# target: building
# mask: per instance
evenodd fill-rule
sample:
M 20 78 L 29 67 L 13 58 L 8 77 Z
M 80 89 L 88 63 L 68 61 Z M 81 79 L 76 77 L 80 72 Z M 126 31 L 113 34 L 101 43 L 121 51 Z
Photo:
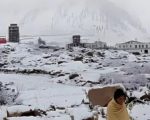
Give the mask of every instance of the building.
M 79 35 L 75 35 L 71 38 L 73 39 L 73 44 L 76 46 L 80 46 L 81 42 L 80 44 L 81 40 L 81 36 Z
M 0 44 L 4 44 L 8 42 L 7 41 L 6 38 L 0 38 Z
M 128 41 L 128 42 L 117 44 L 116 45 L 117 50 L 118 49 L 127 51 L 133 53 L 145 54 L 149 54 L 150 52 L 150 43 L 141 42 L 135 41 Z
M 81 43 L 81 39 L 80 35 L 75 35 L 72 37 L 73 41 L 73 42 L 67 45 L 67 48 L 77 47 L 81 47 L 93 49 L 106 49 L 107 48 L 107 44 L 106 43 L 101 41 L 97 41 L 90 43 L 91 42 L 87 43 L 89 42 Z
M 67 48 L 69 48 L 69 49 L 73 47 L 84 47 L 84 43 L 81 43 L 81 36 L 79 35 L 74 35 L 72 38 L 72 43 L 68 44 L 67 43 Z
M 19 26 L 18 28 L 17 24 L 10 24 L 9 29 L 9 42 L 19 42 Z
M 107 48 L 107 44 L 104 42 L 100 41 L 96 41 L 93 43 L 84 43 L 84 45 L 86 48 L 97 49 L 106 49 Z

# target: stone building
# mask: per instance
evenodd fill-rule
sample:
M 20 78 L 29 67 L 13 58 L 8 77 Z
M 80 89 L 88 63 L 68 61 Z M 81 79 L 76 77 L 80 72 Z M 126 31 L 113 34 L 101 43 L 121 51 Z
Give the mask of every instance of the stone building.
M 17 24 L 10 24 L 9 29 L 9 42 L 19 42 L 19 26 L 18 28 Z
M 81 36 L 79 35 L 74 35 L 72 38 L 72 43 L 68 44 L 67 43 L 67 48 L 71 49 L 73 47 L 84 47 L 84 43 L 81 43 Z
M 133 41 L 128 41 L 128 42 L 117 44 L 116 45 L 117 50 L 118 49 L 127 51 L 133 53 L 146 54 L 150 54 L 150 43 L 143 42 Z

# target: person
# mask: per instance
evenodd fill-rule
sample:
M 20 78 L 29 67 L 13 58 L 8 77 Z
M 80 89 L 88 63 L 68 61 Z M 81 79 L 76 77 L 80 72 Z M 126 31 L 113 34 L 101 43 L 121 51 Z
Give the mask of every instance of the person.
M 126 94 L 120 87 L 119 89 L 118 89 L 115 91 L 113 99 L 108 103 L 107 110 L 107 120 L 130 120 L 129 117 L 129 116 L 125 103 L 127 95 Z

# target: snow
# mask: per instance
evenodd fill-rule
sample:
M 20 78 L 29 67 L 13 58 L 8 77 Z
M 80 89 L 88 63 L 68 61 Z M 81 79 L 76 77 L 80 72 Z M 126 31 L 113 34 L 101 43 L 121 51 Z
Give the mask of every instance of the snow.
M 137 59 L 135 55 L 131 54 L 130 54 L 128 58 L 128 61 L 132 62 L 137 61 Z
M 7 111 L 10 113 L 13 113 L 24 112 L 32 110 L 34 110 L 34 108 L 28 106 L 18 105 L 19 106 L 14 106 L 8 107 Z
M 131 110 L 131 115 L 134 116 L 134 119 L 138 120 L 142 120 L 140 119 L 144 120 L 148 120 L 150 118 L 150 114 L 148 114 L 148 110 L 149 112 L 150 110 L 149 104 L 145 104 L 147 105 L 136 105 L 134 106 L 132 112 Z
M 61 69 L 63 69 L 63 71 L 67 71 L 78 72 L 82 72 L 82 71 L 87 69 L 89 67 L 86 65 L 82 64 L 82 62 L 78 61 L 73 62 L 75 61 L 69 63 L 65 63 L 61 64 L 62 65 L 58 67 Z
M 87 111 L 87 108 L 85 106 L 81 106 L 77 108 L 72 108 L 67 110 L 70 114 L 75 116 L 74 119 L 77 120 L 81 120 L 81 119 L 90 117 L 94 114 L 90 111 Z M 80 114 L 80 115 L 79 116 L 79 114 Z
M 90 110 L 88 105 L 82 103 L 88 100 L 85 92 L 92 88 L 100 88 L 104 86 L 113 86 L 117 84 L 122 85 L 122 84 L 127 88 L 132 88 L 132 95 L 140 98 L 145 92 L 149 92 L 148 86 L 148 79 L 150 78 L 149 67 L 149 63 L 150 61 L 149 56 L 136 56 L 124 51 L 108 50 L 97 50 L 85 49 L 83 53 L 81 48 L 75 48 L 73 52 L 70 52 L 64 49 L 56 51 L 51 50 L 47 49 L 39 49 L 37 44 L 31 43 L 33 44 L 27 43 L 13 44 L 9 43 L 9 44 L 0 46 L 0 58 L 2 58 L 2 64 L 5 60 L 6 65 L 2 66 L 0 74 L 0 80 L 3 84 L 7 84 L 13 81 L 14 85 L 13 86 L 9 85 L 10 87 L 19 89 L 19 95 L 14 104 L 8 105 L 1 107 L 0 115 L 2 118 L 7 116 L 6 111 L 14 112 L 16 111 L 20 112 L 22 111 L 26 111 L 30 109 L 38 109 L 43 110 L 47 112 L 47 116 L 35 117 L 31 116 L 11 117 L 7 120 L 45 120 L 49 119 L 54 120 L 71 120 L 71 116 L 73 116 L 75 120 L 81 120 L 85 118 L 90 117 L 96 114 L 95 111 Z M 149 103 L 144 104 L 135 104 L 130 112 L 131 116 L 137 120 L 145 120 L 149 119 Z M 83 60 L 74 61 L 74 58 L 78 56 L 82 56 Z M 43 70 L 44 72 L 35 73 L 37 72 L 29 73 L 33 70 Z M 78 76 L 72 79 L 68 77 L 73 74 L 78 74 Z M 104 53 L 104 56 L 97 56 L 97 52 Z M 87 55 L 88 52 L 94 53 L 92 57 Z M 105 120 L 105 118 L 102 118 L 99 113 L 99 120 Z M 18 70 L 22 71 L 26 71 L 26 73 L 18 72 Z M 2 52 L 3 50 L 8 52 L 4 53 Z M 54 106 L 56 110 L 52 110 Z M 92 82 L 97 83 L 92 85 Z M 8 69 L 11 72 L 7 72 Z M 134 89 L 136 85 L 137 89 Z M 94 62 L 91 61 L 92 58 Z M 20 105 L 15 105 L 18 103 Z M 6 70 L 5 72 L 2 70 Z M 129 93 L 131 92 L 127 91 Z

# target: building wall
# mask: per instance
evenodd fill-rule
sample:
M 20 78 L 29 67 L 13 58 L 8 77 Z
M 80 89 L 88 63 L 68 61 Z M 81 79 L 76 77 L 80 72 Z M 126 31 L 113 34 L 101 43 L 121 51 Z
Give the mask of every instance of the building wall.
M 105 42 L 97 41 L 95 43 L 97 47 L 98 48 L 102 48 L 102 49 L 107 47 L 107 44 Z
M 126 50 L 127 52 L 134 53 L 147 54 L 150 54 L 150 49 L 140 49 L 138 50 Z M 147 50 L 147 53 L 146 52 Z
M 18 28 L 17 24 L 11 24 L 9 27 L 9 42 L 19 42 L 19 26 Z
M 134 53 L 132 52 L 138 52 L 142 54 L 150 54 L 150 43 L 135 42 L 130 42 L 126 43 L 118 44 L 116 45 L 117 49 L 124 50 L 130 52 Z
M 6 38 L 0 38 L 0 44 L 4 44 L 8 42 L 7 41 Z
M 93 43 L 84 43 L 85 45 L 85 47 L 93 49 L 103 49 L 107 48 L 107 46 L 105 42 L 97 41 Z

